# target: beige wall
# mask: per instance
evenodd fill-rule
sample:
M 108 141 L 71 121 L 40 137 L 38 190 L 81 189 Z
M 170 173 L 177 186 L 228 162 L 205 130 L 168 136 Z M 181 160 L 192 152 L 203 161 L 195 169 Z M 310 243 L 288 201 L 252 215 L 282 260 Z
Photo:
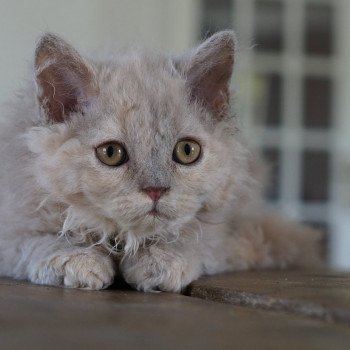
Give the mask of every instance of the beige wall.
M 28 69 L 32 59 L 35 42 L 43 31 L 52 31 L 61 35 L 79 48 L 89 52 L 110 46 L 137 44 L 173 51 L 183 49 L 191 45 L 196 40 L 198 24 L 198 0 L 62 0 L 58 1 L 48 0 L 0 0 L 0 105 L 12 95 L 14 89 L 19 85 L 22 78 L 28 76 Z

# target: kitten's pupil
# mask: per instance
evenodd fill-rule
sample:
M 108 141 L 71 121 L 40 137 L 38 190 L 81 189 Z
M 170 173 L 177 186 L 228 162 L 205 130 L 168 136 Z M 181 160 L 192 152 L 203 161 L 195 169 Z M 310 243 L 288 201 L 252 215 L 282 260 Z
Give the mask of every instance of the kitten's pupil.
M 190 145 L 186 143 L 184 147 L 184 151 L 187 156 L 189 156 L 191 152 L 191 147 Z
M 106 149 L 107 156 L 111 158 L 112 157 L 114 153 L 114 149 L 113 146 L 108 146 L 107 151 Z

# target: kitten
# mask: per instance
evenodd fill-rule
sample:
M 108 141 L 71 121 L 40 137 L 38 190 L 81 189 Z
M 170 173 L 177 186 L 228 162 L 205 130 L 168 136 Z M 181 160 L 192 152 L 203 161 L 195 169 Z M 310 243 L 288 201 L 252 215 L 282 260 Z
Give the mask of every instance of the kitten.
M 53 34 L 45 34 L 37 45 L 34 64 L 35 80 L 19 93 L 7 115 L 1 119 L 0 176 L 1 195 L 0 204 L 0 275 L 29 280 L 35 283 L 94 289 L 106 288 L 112 283 L 117 270 L 135 288 L 145 291 L 156 290 L 178 292 L 199 276 L 227 271 L 312 264 L 318 261 L 317 245 L 318 234 L 307 228 L 287 223 L 266 213 L 261 196 L 262 182 L 259 178 L 259 163 L 245 146 L 231 113 L 229 86 L 234 63 L 236 43 L 234 34 L 229 30 L 216 34 L 186 54 L 176 57 L 140 51 L 123 52 L 102 61 L 86 59 L 67 43 Z

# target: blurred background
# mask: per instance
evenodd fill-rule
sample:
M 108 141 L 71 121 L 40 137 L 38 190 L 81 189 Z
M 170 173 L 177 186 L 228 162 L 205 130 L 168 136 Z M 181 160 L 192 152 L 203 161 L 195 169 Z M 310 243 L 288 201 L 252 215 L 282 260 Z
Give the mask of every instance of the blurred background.
M 9 99 L 22 80 L 29 76 L 35 42 L 42 31 L 52 31 L 61 35 L 83 52 L 93 53 L 109 47 L 139 45 L 174 52 L 183 50 L 218 30 L 232 28 L 236 31 L 240 44 L 233 82 L 236 93 L 235 109 L 240 119 L 241 127 L 252 145 L 262 152 L 271 165 L 272 180 L 266 195 L 271 206 L 281 211 L 288 217 L 319 227 L 327 233 L 326 255 L 331 265 L 338 268 L 350 268 L 350 40 L 350 0 L 109 0 L 22 0 L 10 1 L 0 0 L 0 104 Z

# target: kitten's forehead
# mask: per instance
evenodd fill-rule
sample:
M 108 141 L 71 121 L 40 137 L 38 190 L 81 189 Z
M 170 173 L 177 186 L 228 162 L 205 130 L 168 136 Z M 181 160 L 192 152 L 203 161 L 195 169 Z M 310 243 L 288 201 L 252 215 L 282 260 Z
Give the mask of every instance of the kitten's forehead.
M 147 148 L 161 145 L 168 142 L 172 142 L 179 137 L 189 136 L 197 132 L 196 121 L 193 116 L 194 112 L 188 102 L 184 80 L 180 75 L 173 71 L 173 67 L 168 58 L 157 58 L 156 62 L 146 58 L 133 61 L 106 66 L 100 70 L 100 78 L 101 94 L 92 112 L 92 118 L 98 117 L 92 121 L 93 127 L 99 130 L 97 137 L 101 137 L 104 132 L 104 138 L 118 140 L 129 143 L 136 143 Z

